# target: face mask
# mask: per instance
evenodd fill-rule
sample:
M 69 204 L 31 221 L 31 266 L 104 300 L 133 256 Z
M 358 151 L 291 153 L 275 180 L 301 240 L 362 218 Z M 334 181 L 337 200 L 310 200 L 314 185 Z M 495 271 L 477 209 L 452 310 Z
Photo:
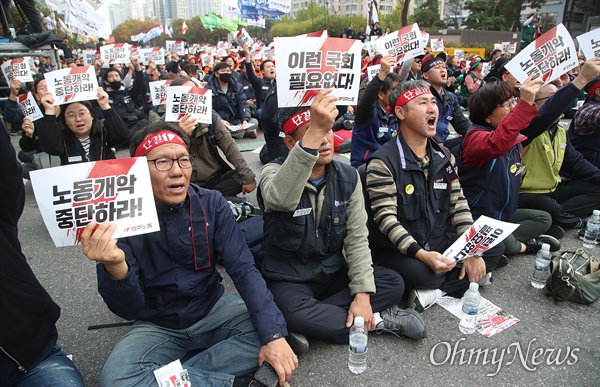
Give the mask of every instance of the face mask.
M 122 82 L 120 81 L 113 81 L 109 83 L 109 84 L 112 89 L 117 90 L 121 88 L 122 84 Z
M 219 80 L 220 78 L 221 82 L 228 83 L 230 83 L 229 82 L 231 78 L 231 74 L 229 73 L 221 73 L 223 74 L 219 74 Z

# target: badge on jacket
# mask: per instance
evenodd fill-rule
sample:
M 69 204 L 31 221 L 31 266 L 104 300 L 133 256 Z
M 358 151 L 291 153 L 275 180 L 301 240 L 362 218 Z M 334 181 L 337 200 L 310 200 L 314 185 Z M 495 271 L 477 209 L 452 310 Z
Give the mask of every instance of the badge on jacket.
M 305 216 L 306 215 L 310 214 L 312 210 L 312 208 L 307 208 L 305 209 L 298 209 L 294 212 L 293 217 Z

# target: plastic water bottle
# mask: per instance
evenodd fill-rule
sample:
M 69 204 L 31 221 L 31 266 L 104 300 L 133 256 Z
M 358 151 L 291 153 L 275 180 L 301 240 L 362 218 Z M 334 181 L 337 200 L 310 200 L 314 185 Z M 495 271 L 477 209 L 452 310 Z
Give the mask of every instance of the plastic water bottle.
M 465 334 L 471 334 L 476 331 L 477 319 L 481 297 L 478 290 L 479 286 L 477 282 L 471 282 L 468 289 L 463 296 L 463 306 L 462 308 L 463 314 L 459 324 L 459 331 Z
M 587 222 L 583 242 L 583 248 L 592 248 L 596 246 L 598 236 L 600 229 L 600 210 L 594 210 L 592 216 L 590 216 Z
M 541 248 L 536 255 L 533 274 L 531 278 L 531 285 L 535 288 L 540 289 L 544 288 L 547 280 L 550 275 L 550 263 L 551 259 L 550 246 L 544 243 Z
M 364 318 L 358 315 L 354 320 L 354 325 L 350 328 L 349 345 L 349 354 L 348 367 L 352 373 L 359 374 L 365 371 L 367 367 L 366 359 L 367 353 L 368 333 L 364 325 Z

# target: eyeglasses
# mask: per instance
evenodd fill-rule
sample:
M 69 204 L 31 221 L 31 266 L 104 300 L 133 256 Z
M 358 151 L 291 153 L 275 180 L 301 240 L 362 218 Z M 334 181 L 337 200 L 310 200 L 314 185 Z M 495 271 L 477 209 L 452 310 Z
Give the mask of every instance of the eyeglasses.
M 516 98 L 512 98 L 507 101 L 503 103 L 500 105 L 498 105 L 502 107 L 507 111 L 509 111 L 518 103 L 518 99 Z
M 167 158 L 160 158 L 152 160 L 146 160 L 149 162 L 154 162 L 155 168 L 159 171 L 167 171 L 171 170 L 175 160 L 176 160 L 178 164 L 181 169 L 188 169 L 192 167 L 194 160 L 194 156 L 190 155 L 186 155 L 175 159 Z
M 76 113 L 74 112 L 70 112 L 65 114 L 65 119 L 70 121 L 75 120 L 78 118 L 81 119 L 83 119 L 89 115 L 91 113 L 87 110 L 81 110 Z

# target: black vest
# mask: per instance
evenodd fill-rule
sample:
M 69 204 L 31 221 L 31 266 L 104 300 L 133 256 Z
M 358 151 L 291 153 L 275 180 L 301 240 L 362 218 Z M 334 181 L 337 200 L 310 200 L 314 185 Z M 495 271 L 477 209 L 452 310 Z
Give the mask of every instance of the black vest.
M 427 180 L 425 174 L 421 169 L 412 151 L 405 142 L 399 130 L 399 135 L 393 140 L 386 143 L 370 157 L 382 160 L 390 171 L 394 179 L 397 189 L 397 219 L 420 246 L 430 251 L 437 251 L 445 249 L 450 243 L 450 239 L 447 233 L 450 205 L 451 182 L 457 178 L 456 173 L 450 162 L 450 152 L 434 141 L 429 139 L 428 153 L 430 160 Z M 397 247 L 391 242 L 387 236 L 380 232 L 371 211 L 371 204 L 367 197 L 366 207 L 369 213 L 369 237 L 372 250 L 381 250 L 397 252 Z
M 315 195 L 326 187 L 325 195 L 321 212 L 313 208 L 307 191 L 312 187 L 305 188 L 295 211 L 285 212 L 271 211 L 264 214 L 264 229 L 262 274 L 266 279 L 277 281 L 326 283 L 342 270 L 347 270 L 347 263 L 342 252 L 346 235 L 347 207 L 348 202 L 357 185 L 358 177 L 354 168 L 334 160 L 328 165 L 325 180 L 315 190 Z M 281 165 L 285 159 L 281 158 L 273 161 Z M 317 230 L 315 220 L 317 216 L 320 222 Z

